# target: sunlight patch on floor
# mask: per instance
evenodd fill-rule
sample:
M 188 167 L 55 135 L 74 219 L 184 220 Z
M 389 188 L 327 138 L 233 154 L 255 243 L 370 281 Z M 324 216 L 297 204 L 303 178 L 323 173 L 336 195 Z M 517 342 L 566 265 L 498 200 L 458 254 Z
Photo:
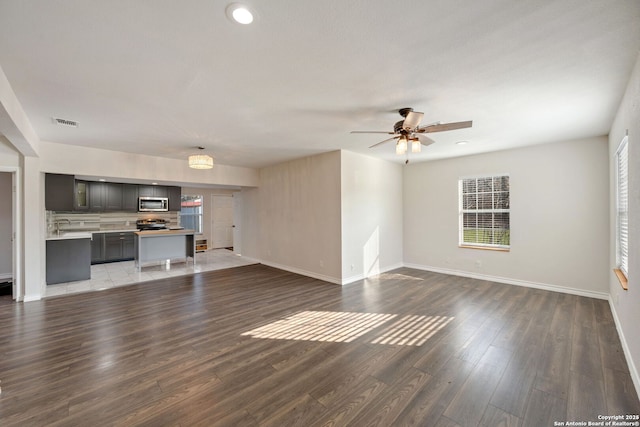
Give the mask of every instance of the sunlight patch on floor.
M 296 314 L 285 319 L 274 322 L 244 333 L 241 335 L 250 336 L 256 338 L 285 339 L 313 341 L 350 342 L 397 316 L 393 314 L 357 313 L 351 312 L 305 311 Z
M 437 332 L 446 326 L 454 318 L 443 316 L 427 316 L 409 315 L 403 317 L 395 322 L 382 332 L 380 336 L 371 342 L 375 344 L 403 345 L 418 346 L 422 345 Z
M 311 341 L 344 342 L 350 342 L 396 318 L 397 314 L 315 311 L 305 311 L 246 332 L 240 335 L 256 338 Z M 420 346 L 450 322 L 454 317 L 407 315 L 396 321 L 381 332 L 371 343 L 376 344 Z

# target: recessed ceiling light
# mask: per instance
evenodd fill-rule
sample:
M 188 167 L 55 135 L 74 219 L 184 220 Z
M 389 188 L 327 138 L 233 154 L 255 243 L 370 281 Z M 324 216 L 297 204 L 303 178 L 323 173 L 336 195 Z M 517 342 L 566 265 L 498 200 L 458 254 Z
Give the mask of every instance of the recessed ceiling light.
M 465 145 L 469 142 L 465 140 L 460 141 L 456 142 L 456 145 Z
M 102 182 L 106 182 L 106 179 L 102 178 L 100 178 L 99 181 Z
M 254 15 L 252 11 L 246 6 L 242 4 L 236 3 L 232 3 L 226 8 L 226 12 L 228 17 L 235 22 L 242 24 L 248 24 L 252 23 L 254 19 Z

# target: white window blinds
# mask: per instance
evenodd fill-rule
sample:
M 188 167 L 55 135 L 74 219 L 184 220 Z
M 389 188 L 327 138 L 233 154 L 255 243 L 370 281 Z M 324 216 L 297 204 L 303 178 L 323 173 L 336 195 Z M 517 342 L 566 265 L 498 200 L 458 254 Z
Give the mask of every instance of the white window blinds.
M 616 182 L 617 228 L 616 256 L 618 268 L 628 277 L 628 231 L 629 227 L 628 218 L 628 137 L 625 137 L 621 143 L 616 154 L 616 171 L 617 177 Z
M 510 191 L 508 175 L 499 175 L 495 176 L 488 176 L 459 179 L 459 246 L 482 246 L 504 248 L 510 248 Z

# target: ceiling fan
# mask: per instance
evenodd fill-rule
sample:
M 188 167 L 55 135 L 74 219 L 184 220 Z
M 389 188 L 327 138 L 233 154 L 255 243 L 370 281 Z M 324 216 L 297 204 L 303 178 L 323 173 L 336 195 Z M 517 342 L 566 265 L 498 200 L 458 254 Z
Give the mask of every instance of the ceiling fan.
M 392 140 L 397 139 L 396 144 L 396 154 L 407 154 L 409 142 L 411 143 L 411 152 L 420 152 L 422 145 L 427 146 L 436 142 L 424 135 L 425 134 L 472 127 L 472 121 L 445 123 L 438 122 L 424 126 L 419 126 L 424 114 L 421 112 L 416 112 L 411 108 L 401 108 L 398 112 L 404 119 L 395 123 L 393 132 L 383 131 L 353 131 L 350 133 L 382 133 L 394 136 L 377 143 L 368 148 L 372 148 Z

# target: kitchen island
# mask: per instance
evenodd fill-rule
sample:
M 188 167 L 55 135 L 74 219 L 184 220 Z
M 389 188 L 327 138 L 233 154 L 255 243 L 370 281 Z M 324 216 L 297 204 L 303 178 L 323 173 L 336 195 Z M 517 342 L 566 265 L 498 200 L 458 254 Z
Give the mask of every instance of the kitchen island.
M 138 271 L 146 264 L 164 262 L 168 262 L 179 259 L 187 262 L 190 257 L 195 265 L 195 245 L 194 230 L 185 230 L 183 229 L 177 230 L 169 229 L 165 230 L 139 231 L 134 232 L 134 253 L 135 265 Z

